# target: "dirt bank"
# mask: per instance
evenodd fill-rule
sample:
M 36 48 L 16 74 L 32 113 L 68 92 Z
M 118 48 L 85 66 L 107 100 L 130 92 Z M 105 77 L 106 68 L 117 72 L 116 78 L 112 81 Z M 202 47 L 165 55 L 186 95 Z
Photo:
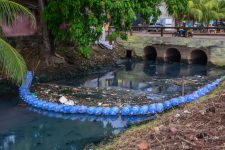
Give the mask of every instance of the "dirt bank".
M 103 49 L 98 46 L 94 45 L 96 46 L 92 46 L 92 51 L 90 57 L 88 58 L 83 57 L 74 47 L 62 47 L 62 46 L 57 48 L 57 52 L 60 56 L 59 57 L 53 56 L 49 58 L 50 65 L 48 67 L 43 59 L 43 54 L 40 53 L 40 51 L 41 50 L 24 48 L 19 50 L 25 59 L 27 63 L 29 70 L 32 70 L 39 79 L 44 81 L 51 80 L 55 80 L 65 78 L 69 78 L 73 77 L 77 75 L 92 73 L 97 71 L 111 68 L 117 64 L 118 60 L 125 57 L 125 49 L 120 45 L 115 45 L 113 50 L 109 50 Z M 60 58 L 61 57 L 65 58 L 64 59 L 64 60 Z
M 207 96 L 203 97 L 199 101 L 186 105 L 180 107 L 164 114 L 158 115 L 155 120 L 149 122 L 149 123 L 135 127 L 133 127 L 109 143 L 105 145 L 104 144 L 99 146 L 99 149 L 123 150 L 132 149 L 143 149 L 160 150 L 164 149 L 168 150 L 181 149 L 225 149 L 225 109 L 225 95 L 223 95 L 223 90 L 225 87 L 225 82 L 222 82 L 217 89 Z
M 96 72 L 105 71 L 111 69 L 115 66 L 121 62 L 118 60 L 125 58 L 126 54 L 126 50 L 123 46 L 118 44 L 114 45 L 114 50 L 109 50 L 103 49 L 96 45 L 92 46 L 92 51 L 89 59 L 82 56 L 79 52 L 77 48 L 71 47 L 67 45 L 65 46 L 57 46 L 56 51 L 60 56 L 64 58 L 64 60 L 58 57 L 54 56 L 50 57 L 49 60 L 50 63 L 48 67 L 44 59 L 43 53 L 40 52 L 43 47 L 42 38 L 38 36 L 26 36 L 24 37 L 8 37 L 7 40 L 12 46 L 20 52 L 25 60 L 29 70 L 33 71 L 35 74 L 34 80 L 41 82 L 45 82 L 53 80 L 57 80 L 61 79 L 77 77 L 81 76 L 85 74 L 91 74 Z M 0 95 L 9 93 L 16 90 L 17 86 L 13 85 L 12 83 L 8 82 L 4 76 L 0 76 L 0 87 L 5 87 L 0 93 Z

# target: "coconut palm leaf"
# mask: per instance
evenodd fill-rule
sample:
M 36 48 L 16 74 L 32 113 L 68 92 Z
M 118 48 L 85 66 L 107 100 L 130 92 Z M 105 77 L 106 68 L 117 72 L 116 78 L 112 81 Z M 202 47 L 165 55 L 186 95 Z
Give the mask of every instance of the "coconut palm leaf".
M 0 68 L 6 76 L 16 83 L 19 84 L 23 83 L 25 74 L 26 74 L 27 68 L 26 69 L 26 64 L 21 55 L 10 45 L 2 39 L 0 37 Z
M 220 2 L 219 0 L 218 7 L 219 19 L 225 19 L 225 1 L 223 0 L 221 0 Z
M 224 13 L 225 6 L 225 2 L 222 0 L 221 1 L 217 0 L 189 0 L 188 5 L 188 15 L 195 20 L 196 20 L 207 25 L 209 24 L 210 20 L 216 20 L 223 19 L 225 16 L 225 11 Z
M 14 48 L 1 38 L 0 39 L 0 68 L 1 72 L 7 76 L 10 79 L 17 84 L 20 84 L 24 82 L 24 78 L 27 70 L 26 64 L 23 58 L 22 57 Z M 0 22 L 1 24 L 5 24 L 11 26 L 16 19 L 20 16 L 26 16 L 30 19 L 33 26 L 37 25 L 36 24 L 35 18 L 29 10 L 23 6 L 13 1 L 7 0 L 0 0 Z
M 19 16 L 23 15 L 28 16 L 28 17 L 31 21 L 33 26 L 34 25 L 36 24 L 35 19 L 35 18 L 29 10 L 25 7 L 13 1 L 7 0 L 0 0 L 0 21 L 1 23 L 5 23 L 7 25 L 12 25 L 12 24 L 18 17 Z

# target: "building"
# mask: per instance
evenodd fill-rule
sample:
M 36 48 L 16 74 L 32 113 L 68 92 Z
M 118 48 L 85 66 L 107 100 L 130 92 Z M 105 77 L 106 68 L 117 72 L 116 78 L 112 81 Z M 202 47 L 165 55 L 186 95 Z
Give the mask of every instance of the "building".
M 169 16 L 167 9 L 166 3 L 162 2 L 159 7 L 160 12 L 161 10 L 161 15 L 159 17 L 157 22 L 158 22 L 165 26 L 166 27 L 171 27 L 175 26 L 175 19 L 173 17 Z
M 31 35 L 40 34 L 41 33 L 40 26 L 41 28 L 40 21 L 40 15 L 38 1 L 36 0 L 18 0 L 17 3 L 19 3 L 26 7 L 30 9 L 34 16 L 35 16 L 37 24 L 36 27 L 32 26 L 31 27 L 31 22 L 29 20 L 26 16 L 18 16 L 18 17 L 15 22 L 14 22 L 12 26 L 8 26 L 4 24 L 1 24 L 2 29 L 6 37 L 15 36 L 27 36 Z

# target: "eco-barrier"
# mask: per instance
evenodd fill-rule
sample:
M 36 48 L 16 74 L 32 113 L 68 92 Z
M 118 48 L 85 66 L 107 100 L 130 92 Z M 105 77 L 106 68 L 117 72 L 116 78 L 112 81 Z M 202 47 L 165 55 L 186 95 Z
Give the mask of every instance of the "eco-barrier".
M 29 90 L 32 82 L 33 76 L 31 71 L 29 71 L 26 76 L 25 82 L 19 89 L 19 94 L 22 100 L 31 106 L 41 109 L 49 111 L 51 111 L 59 113 L 78 114 L 86 114 L 100 116 L 113 116 L 120 115 L 127 116 L 148 115 L 153 115 L 157 113 L 161 113 L 164 111 L 180 105 L 185 103 L 189 103 L 196 100 L 214 90 L 221 81 L 225 79 L 225 77 L 220 78 L 198 90 L 190 94 L 183 96 L 175 98 L 173 98 L 162 103 L 156 103 L 148 105 L 138 106 L 137 105 L 133 106 L 127 105 L 120 107 L 115 106 L 113 107 L 107 107 L 83 106 L 85 105 L 77 106 L 70 106 L 62 104 L 54 103 L 39 99 L 34 96 Z
M 83 122 L 86 121 L 97 121 L 101 122 L 105 121 L 110 122 L 119 121 L 117 120 L 125 121 L 127 125 L 129 125 L 144 122 L 142 121 L 150 120 L 155 118 L 155 116 L 144 115 L 138 116 L 121 116 L 117 115 L 113 116 L 106 116 L 102 115 L 100 116 L 85 114 L 69 114 L 57 112 L 44 110 L 36 108 L 31 106 L 32 107 L 28 107 L 28 110 L 32 111 L 39 114 L 43 116 L 46 116 L 50 118 L 58 118 L 68 120 L 74 120 L 72 121 L 78 120 Z

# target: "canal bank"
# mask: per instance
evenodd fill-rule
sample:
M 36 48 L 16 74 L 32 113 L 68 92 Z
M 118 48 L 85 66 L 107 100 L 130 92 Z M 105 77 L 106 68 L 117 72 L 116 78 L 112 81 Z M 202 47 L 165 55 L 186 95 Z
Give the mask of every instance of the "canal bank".
M 33 72 L 38 80 L 43 82 L 68 78 L 72 78 L 78 76 L 82 76 L 87 74 L 91 74 L 95 72 L 98 72 L 102 70 L 109 70 L 116 66 L 122 62 L 120 59 L 126 58 L 125 50 L 122 45 L 118 44 L 113 44 L 113 50 L 105 49 L 97 45 L 93 45 L 91 48 L 91 52 L 88 58 L 81 55 L 78 48 L 72 44 L 63 43 L 56 45 L 55 49 L 54 54 L 50 55 L 48 59 L 49 63 L 47 64 L 45 60 L 46 55 L 43 51 L 43 45 L 41 36 L 21 36 L 19 37 L 8 37 L 7 40 L 13 47 L 18 50 L 25 60 L 27 65 L 28 69 Z
M 223 81 L 215 90 L 208 95 L 193 103 L 181 106 L 168 112 L 164 114 L 157 115 L 155 120 L 154 120 L 142 125 L 134 126 L 129 129 L 124 133 L 117 137 L 103 144 L 98 146 L 98 149 L 110 150 L 114 150 L 118 149 L 122 150 L 129 149 L 191 149 L 224 149 L 224 122 L 225 119 L 224 114 L 225 101 L 224 94 L 225 82 Z

